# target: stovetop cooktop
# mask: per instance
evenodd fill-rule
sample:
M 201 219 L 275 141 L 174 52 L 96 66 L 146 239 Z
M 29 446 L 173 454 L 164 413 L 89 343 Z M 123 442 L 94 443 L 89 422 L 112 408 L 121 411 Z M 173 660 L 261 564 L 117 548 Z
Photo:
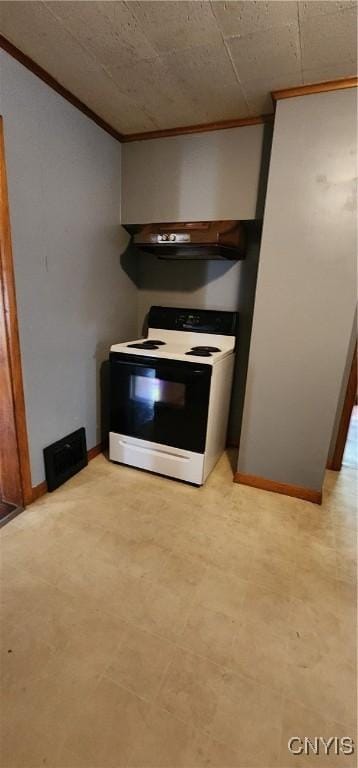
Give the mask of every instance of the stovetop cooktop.
M 202 361 L 209 365 L 213 365 L 224 357 L 234 352 L 237 332 L 237 314 L 232 312 L 199 309 L 173 308 L 152 306 L 148 316 L 148 336 L 144 338 L 113 345 L 110 351 L 139 356 L 152 357 L 156 359 L 180 360 L 194 364 Z
M 144 340 L 133 343 L 127 345 L 128 348 L 139 349 L 157 349 L 161 346 L 166 344 L 166 342 L 158 340 L 146 339 L 144 339 Z
M 197 338 L 193 338 L 194 334 L 180 334 L 174 331 L 170 332 L 166 331 L 167 336 L 165 341 L 163 339 L 147 337 L 133 341 L 116 344 L 111 347 L 111 351 L 160 359 L 170 359 L 181 360 L 194 363 L 202 361 L 211 365 L 217 362 L 228 354 L 232 353 L 234 349 L 235 340 L 230 337 L 220 338 L 218 345 L 210 344 L 197 344 Z M 205 341 L 213 341 L 206 337 Z

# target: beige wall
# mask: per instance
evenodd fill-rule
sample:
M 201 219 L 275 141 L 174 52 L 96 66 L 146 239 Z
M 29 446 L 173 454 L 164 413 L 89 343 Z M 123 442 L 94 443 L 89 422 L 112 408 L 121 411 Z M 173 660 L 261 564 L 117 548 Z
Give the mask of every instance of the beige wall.
M 238 469 L 242 472 L 317 490 L 321 489 L 349 346 L 356 302 L 356 119 L 357 97 L 356 88 L 281 100 L 277 106 L 260 258 Z

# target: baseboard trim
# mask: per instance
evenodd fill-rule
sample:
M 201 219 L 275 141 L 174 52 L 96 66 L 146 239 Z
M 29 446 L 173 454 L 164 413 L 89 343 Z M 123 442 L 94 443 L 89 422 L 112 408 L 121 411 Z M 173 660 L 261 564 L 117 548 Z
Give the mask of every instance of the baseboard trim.
M 332 471 L 339 471 L 339 469 L 336 465 L 335 467 L 333 460 L 330 460 L 327 464 L 326 469 Z
M 239 483 L 260 489 L 297 498 L 317 504 L 322 504 L 322 492 L 296 485 L 294 485 L 278 482 L 258 476 L 237 472 L 234 474 L 234 482 Z
M 46 481 L 41 482 L 38 486 L 32 487 L 32 494 L 30 503 L 32 503 L 47 493 L 47 485 Z M 100 443 L 87 451 L 87 455 L 88 461 L 90 461 L 97 457 L 103 450 L 103 445 L 104 444 Z
M 89 461 L 90 461 L 97 457 L 103 450 L 103 445 L 104 444 L 100 443 L 87 451 L 88 462 Z
M 32 503 L 47 493 L 47 485 L 46 481 L 43 481 L 43 482 L 34 487 L 32 487 L 31 503 Z

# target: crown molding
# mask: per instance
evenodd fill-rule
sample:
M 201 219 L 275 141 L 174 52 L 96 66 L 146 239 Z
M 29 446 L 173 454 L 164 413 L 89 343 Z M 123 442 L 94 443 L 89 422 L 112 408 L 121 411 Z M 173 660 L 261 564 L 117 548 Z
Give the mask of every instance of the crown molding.
M 345 78 L 312 84 L 303 85 L 286 89 L 277 90 L 270 93 L 274 102 L 284 99 L 300 96 L 351 88 L 358 87 L 358 77 L 348 77 L 350 78 Z
M 55 78 L 3 36 L 0 34 L 0 47 L 60 95 L 100 127 L 118 141 L 123 141 L 123 135 L 110 125 L 67 89 L 58 82 Z
M 260 124 L 273 122 L 274 114 L 270 114 L 252 117 L 239 118 L 202 124 L 196 124 L 187 126 L 183 126 L 167 129 L 159 129 L 154 131 L 131 134 L 125 134 L 122 139 L 124 143 L 182 135 L 189 134 L 215 131 L 228 129 L 232 128 L 250 126 Z

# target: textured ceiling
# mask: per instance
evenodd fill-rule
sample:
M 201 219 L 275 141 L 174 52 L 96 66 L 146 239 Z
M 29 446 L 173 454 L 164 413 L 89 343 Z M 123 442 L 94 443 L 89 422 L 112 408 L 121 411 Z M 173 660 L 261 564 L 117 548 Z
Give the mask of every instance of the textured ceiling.
M 77 1 L 0 2 L 0 32 L 119 132 L 130 133 L 258 115 L 272 111 L 271 90 L 354 75 L 357 68 L 356 20 L 357 2 L 272 0 L 268 2 L 249 0 L 242 2 L 168 0 L 116 2 Z

